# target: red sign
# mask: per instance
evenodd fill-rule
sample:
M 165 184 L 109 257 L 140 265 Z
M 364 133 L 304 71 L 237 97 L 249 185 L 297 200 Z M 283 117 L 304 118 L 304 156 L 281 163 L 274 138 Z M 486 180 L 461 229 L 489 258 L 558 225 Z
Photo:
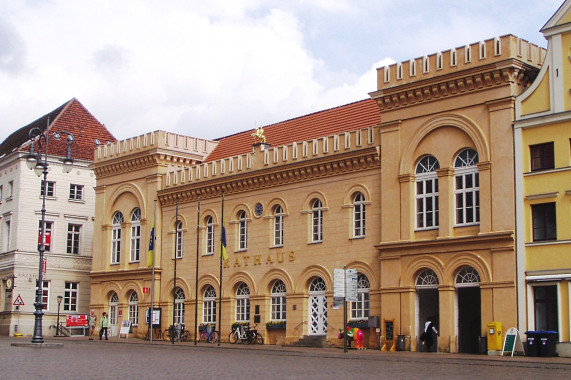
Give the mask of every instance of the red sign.
M 51 232 L 49 231 L 45 231 L 44 236 L 44 246 L 46 247 L 50 247 L 51 239 Z M 41 237 L 41 231 L 39 231 L 38 234 L 38 245 L 41 245 L 42 240 Z
M 148 292 L 149 294 L 149 288 L 147 287 L 143 287 L 143 293 L 147 294 Z
M 88 315 L 70 315 L 66 316 L 66 327 L 83 327 L 88 326 Z

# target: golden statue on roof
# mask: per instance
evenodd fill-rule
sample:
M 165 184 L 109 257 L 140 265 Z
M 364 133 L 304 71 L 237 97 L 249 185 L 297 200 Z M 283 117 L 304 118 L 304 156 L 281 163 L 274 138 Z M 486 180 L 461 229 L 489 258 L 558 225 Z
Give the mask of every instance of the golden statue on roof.
M 256 128 L 255 132 L 250 135 L 254 138 L 254 143 L 266 143 L 266 138 L 264 134 L 264 131 L 262 127 L 257 127 L 259 128 Z

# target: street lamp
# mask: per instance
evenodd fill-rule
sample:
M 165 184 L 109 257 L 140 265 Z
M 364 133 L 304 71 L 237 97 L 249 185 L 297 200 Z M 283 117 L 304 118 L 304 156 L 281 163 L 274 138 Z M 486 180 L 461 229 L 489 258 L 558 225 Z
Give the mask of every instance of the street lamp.
M 63 296 L 59 295 L 57 296 L 58 310 L 57 317 L 56 332 L 56 336 L 59 336 L 60 326 L 59 322 L 60 314 L 60 306 L 63 299 Z
M 45 206 L 47 190 L 48 158 L 48 148 L 50 137 L 48 133 L 49 125 L 49 121 L 45 132 L 38 128 L 32 128 L 29 132 L 29 136 L 31 140 L 30 149 L 29 153 L 26 158 L 26 163 L 29 169 L 33 170 L 39 178 L 43 174 L 42 190 L 42 202 L 40 232 L 39 261 L 38 285 L 36 291 L 35 313 L 34 336 L 33 334 L 32 343 L 43 343 L 42 325 L 43 309 L 43 257 L 45 250 L 45 215 L 46 211 Z M 63 173 L 70 173 L 73 163 L 71 156 L 71 146 L 74 142 L 74 135 L 66 131 L 51 134 L 58 141 L 61 137 L 60 133 L 64 133 L 67 135 L 66 144 L 66 157 L 63 161 Z M 42 137 L 45 145 L 43 160 L 42 157 Z M 59 306 L 60 300 L 58 296 L 58 320 L 59 318 Z M 36 141 L 38 145 L 37 153 L 34 148 Z

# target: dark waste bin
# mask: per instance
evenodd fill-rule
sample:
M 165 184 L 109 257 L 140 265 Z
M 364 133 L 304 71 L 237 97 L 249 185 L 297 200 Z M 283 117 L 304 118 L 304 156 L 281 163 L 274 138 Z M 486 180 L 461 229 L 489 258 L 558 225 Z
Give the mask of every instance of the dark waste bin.
M 486 355 L 488 354 L 487 337 L 488 336 L 481 336 L 483 337 L 479 337 L 479 353 L 482 354 Z
M 399 351 L 404 351 L 405 349 L 405 335 L 398 335 L 397 337 L 397 341 L 396 350 Z
M 539 333 L 538 356 L 545 357 L 552 357 L 556 356 L 556 345 L 558 332 L 554 331 L 540 331 Z
M 539 331 L 528 331 L 524 333 L 527 335 L 526 350 L 526 356 L 528 356 L 537 357 L 538 355 Z

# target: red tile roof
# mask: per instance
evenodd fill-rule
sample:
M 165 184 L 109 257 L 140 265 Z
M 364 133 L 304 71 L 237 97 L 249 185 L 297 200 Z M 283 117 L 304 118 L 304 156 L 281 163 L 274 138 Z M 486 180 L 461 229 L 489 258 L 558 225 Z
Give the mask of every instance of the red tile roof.
M 113 142 L 117 139 L 76 99 L 74 98 L 31 123 L 19 129 L 6 138 L 0 145 L 0 157 L 15 150 L 27 150 L 23 145 L 30 141 L 29 131 L 34 128 L 38 128 L 45 133 L 49 119 L 49 136 L 58 131 L 68 131 L 74 135 L 75 142 L 72 146 L 72 158 L 92 161 L 94 158 L 95 138 L 105 144 L 107 140 Z M 57 156 L 65 157 L 66 149 L 66 144 L 62 141 L 58 141 L 51 139 L 49 146 L 49 154 Z M 62 135 L 63 140 L 67 137 L 64 133 Z
M 298 141 L 304 141 L 320 137 L 327 136 L 373 126 L 381 123 L 381 114 L 375 100 L 371 99 L 364 100 L 281 122 L 263 127 L 267 143 L 274 147 L 288 144 Z M 208 157 L 206 162 L 251 152 L 254 141 L 251 135 L 255 130 L 250 130 L 218 139 L 220 143 Z

